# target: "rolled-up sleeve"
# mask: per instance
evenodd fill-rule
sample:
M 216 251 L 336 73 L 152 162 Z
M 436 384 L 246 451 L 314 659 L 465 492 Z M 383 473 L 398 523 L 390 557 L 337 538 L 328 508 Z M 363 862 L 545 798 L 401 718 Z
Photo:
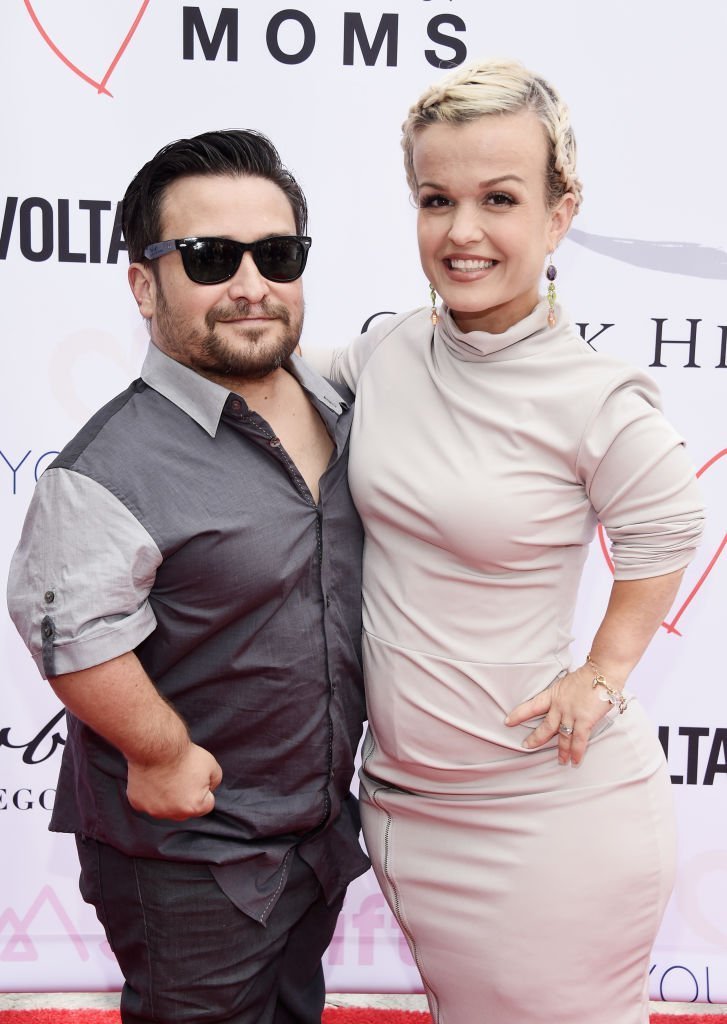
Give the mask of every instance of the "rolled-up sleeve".
M 663 575 L 684 568 L 693 558 L 703 530 L 704 509 L 694 469 L 686 453 L 683 441 L 662 415 L 657 387 L 647 376 L 634 372 L 629 378 L 613 380 L 595 405 L 580 446 L 577 470 L 586 487 L 592 505 L 610 540 L 616 580 L 631 580 Z
M 8 586 L 8 607 L 14 623 L 44 678 L 92 667 L 134 649 L 155 628 L 156 620 L 148 599 L 162 556 L 155 542 L 129 509 L 102 485 L 75 471 L 59 468 L 44 472 L 37 484 L 25 521 L 21 539 L 11 562 Z

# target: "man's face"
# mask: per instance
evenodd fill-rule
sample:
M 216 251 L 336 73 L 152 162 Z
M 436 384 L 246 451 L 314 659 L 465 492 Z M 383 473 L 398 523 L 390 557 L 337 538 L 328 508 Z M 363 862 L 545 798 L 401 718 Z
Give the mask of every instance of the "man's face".
M 239 268 L 230 280 L 214 285 L 197 284 L 187 277 L 179 251 L 173 251 L 155 260 L 156 277 L 148 264 L 132 264 L 129 279 L 143 316 L 151 321 L 151 340 L 165 353 L 204 376 L 222 383 L 237 379 L 261 379 L 277 369 L 295 349 L 301 333 L 304 307 L 301 278 L 291 283 L 275 283 L 261 276 L 249 251 L 244 254 Z M 250 242 L 273 235 L 296 235 L 294 215 L 287 197 L 278 186 L 264 178 L 196 175 L 178 179 L 167 188 L 162 207 L 162 232 L 159 241 L 194 236 L 215 236 Z

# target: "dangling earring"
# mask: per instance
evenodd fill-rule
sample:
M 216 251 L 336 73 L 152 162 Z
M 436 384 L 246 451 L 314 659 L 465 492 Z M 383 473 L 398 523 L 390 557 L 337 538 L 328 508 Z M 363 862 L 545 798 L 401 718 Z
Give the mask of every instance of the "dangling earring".
M 431 307 L 431 321 L 433 326 L 436 326 L 439 320 L 439 315 L 436 306 L 437 295 L 433 285 L 430 283 L 429 287 L 430 291 Z
M 555 280 L 557 276 L 557 270 L 553 263 L 552 252 L 549 256 L 549 264 L 546 269 L 546 278 L 548 279 L 547 298 L 549 309 L 547 320 L 548 324 L 552 329 L 556 324 L 556 319 L 554 309 L 556 298 Z

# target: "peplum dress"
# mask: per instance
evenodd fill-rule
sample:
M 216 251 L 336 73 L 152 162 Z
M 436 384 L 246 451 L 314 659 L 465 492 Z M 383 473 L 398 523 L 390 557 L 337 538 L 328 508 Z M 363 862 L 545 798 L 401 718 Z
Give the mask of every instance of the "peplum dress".
M 571 626 L 584 562 L 599 519 L 609 535 L 617 580 L 669 574 L 690 562 L 701 532 L 702 504 L 683 442 L 661 414 L 657 389 L 648 375 L 589 348 L 560 308 L 555 329 L 547 326 L 547 303 L 541 302 L 529 316 L 500 335 L 460 332 L 445 306 L 435 329 L 425 308 L 384 320 L 327 360 L 329 373 L 356 392 L 349 472 L 351 491 L 365 527 L 363 591 L 364 663 L 369 725 L 362 750 L 360 793 L 365 841 L 379 882 L 410 946 L 437 1024 L 648 1024 L 648 957 L 673 884 L 675 857 L 673 805 L 665 761 L 653 727 L 635 700 L 623 716 L 613 711 L 598 723 L 580 767 L 558 765 L 555 740 L 534 752 L 521 744 L 537 720 L 512 729 L 503 724 L 506 713 L 565 673 L 570 665 Z

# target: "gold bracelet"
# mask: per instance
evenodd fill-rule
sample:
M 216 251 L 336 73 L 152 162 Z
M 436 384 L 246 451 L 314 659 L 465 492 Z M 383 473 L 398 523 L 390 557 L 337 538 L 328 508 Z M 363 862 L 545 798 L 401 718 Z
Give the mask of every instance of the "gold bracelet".
M 617 690 L 609 686 L 604 676 L 598 671 L 598 667 L 593 661 L 589 652 L 586 657 L 587 663 L 592 666 L 596 673 L 592 681 L 592 688 L 603 687 L 607 693 L 599 699 L 618 708 L 619 714 L 623 714 L 627 708 L 630 701 L 631 697 L 624 694 L 623 691 Z

